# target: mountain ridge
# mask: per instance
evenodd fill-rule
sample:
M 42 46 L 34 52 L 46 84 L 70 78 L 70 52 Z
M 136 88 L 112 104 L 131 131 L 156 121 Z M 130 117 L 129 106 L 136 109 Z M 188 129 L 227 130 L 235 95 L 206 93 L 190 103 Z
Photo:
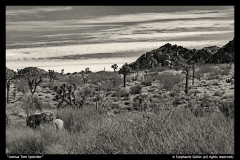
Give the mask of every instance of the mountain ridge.
M 160 47 L 144 54 L 143 54 L 133 62 L 128 65 L 134 70 L 138 68 L 139 69 L 153 68 L 159 66 L 164 65 L 165 61 L 168 60 L 174 62 L 175 64 L 180 63 L 188 64 L 191 62 L 204 64 L 213 63 L 226 63 L 233 62 L 234 60 L 234 37 L 233 40 L 229 41 L 228 43 L 221 47 L 215 46 L 217 45 L 212 46 L 204 47 L 201 49 L 189 49 L 182 46 L 177 46 L 176 44 L 172 45 L 173 44 L 167 43 Z

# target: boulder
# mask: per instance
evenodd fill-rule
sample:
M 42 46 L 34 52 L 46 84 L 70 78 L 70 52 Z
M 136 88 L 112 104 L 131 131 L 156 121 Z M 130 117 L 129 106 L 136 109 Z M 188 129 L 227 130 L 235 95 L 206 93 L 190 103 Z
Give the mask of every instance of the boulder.
M 55 124 L 57 130 L 58 130 L 62 131 L 64 128 L 64 124 L 62 120 L 60 119 L 55 119 L 54 121 L 53 119 L 53 124 Z

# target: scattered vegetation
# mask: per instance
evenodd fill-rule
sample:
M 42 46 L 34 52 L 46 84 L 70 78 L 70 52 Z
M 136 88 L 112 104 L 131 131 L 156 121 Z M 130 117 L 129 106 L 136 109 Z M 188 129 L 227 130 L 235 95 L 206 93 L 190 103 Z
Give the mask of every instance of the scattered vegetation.
M 139 85 L 131 86 L 130 90 L 132 95 L 133 94 L 140 94 L 141 92 L 142 86 L 138 84 Z
M 213 47 L 197 50 L 189 50 L 180 46 L 167 44 L 157 49 L 152 51 L 139 58 L 138 63 L 124 64 L 117 73 L 117 64 L 112 65 L 114 72 L 103 71 L 95 73 L 91 72 L 87 67 L 86 71 L 65 75 L 63 69 L 61 74 L 51 71 L 54 76 L 50 78 L 50 71 L 45 74 L 33 68 L 18 70 L 11 82 L 9 96 L 22 97 L 21 101 L 14 103 L 8 103 L 6 107 L 7 119 L 16 118 L 6 126 L 6 153 L 11 154 L 234 154 L 234 95 L 229 88 L 230 84 L 226 84 L 229 90 L 226 91 L 221 84 L 224 80 L 220 76 L 228 76 L 232 66 L 225 64 L 204 64 L 213 62 L 209 53 L 217 53 L 221 58 L 222 52 L 216 52 L 220 48 Z M 38 109 L 42 110 L 46 109 L 53 110 L 57 118 L 64 121 L 64 131 L 58 131 L 50 125 L 42 124 L 36 129 L 26 128 L 26 122 L 22 121 L 26 113 L 28 117 Z M 165 57 L 147 58 L 151 55 L 157 56 L 159 52 L 169 53 L 172 61 L 178 61 L 181 69 L 185 70 L 183 80 L 182 75 L 169 73 L 172 69 L 155 65 Z M 194 82 L 188 87 L 188 79 L 192 80 L 192 76 L 204 80 Z M 192 62 L 196 62 L 195 72 L 186 69 Z M 145 72 L 144 80 L 138 77 L 134 70 Z M 211 81 L 209 79 L 219 79 L 220 83 Z M 122 79 L 119 74 L 123 75 L 124 86 L 122 86 Z M 34 77 L 32 71 L 38 72 Z M 226 57 L 231 58 L 231 52 Z
M 141 81 L 142 84 L 147 86 L 151 86 L 152 85 L 152 81 L 153 79 L 149 76 L 147 77 L 145 77 L 143 81 Z
M 158 75 L 157 80 L 159 80 L 162 85 L 163 83 L 164 88 L 169 91 L 173 89 L 174 85 L 179 83 L 183 80 L 180 78 L 180 76 L 175 75 L 167 73 L 162 73 L 164 74 Z

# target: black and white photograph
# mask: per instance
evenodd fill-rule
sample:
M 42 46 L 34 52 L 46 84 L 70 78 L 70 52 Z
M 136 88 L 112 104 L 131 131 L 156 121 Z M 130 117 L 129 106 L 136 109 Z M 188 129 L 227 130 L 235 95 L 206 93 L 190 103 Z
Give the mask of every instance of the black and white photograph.
M 43 155 L 107 155 L 112 154 L 123 155 L 173 155 L 172 159 L 193 158 L 194 154 L 200 158 L 212 158 L 207 155 L 226 155 L 233 156 L 235 148 L 234 138 L 234 108 L 235 104 L 234 95 L 235 90 L 234 75 L 234 15 L 235 5 L 211 5 L 188 6 L 176 5 L 118 6 L 98 5 L 94 6 L 80 5 L 73 6 L 61 5 L 17 6 L 9 5 L 4 7 L 6 15 L 5 24 L 6 34 L 5 67 L 5 91 L 6 137 L 5 152 L 8 158 L 25 158 L 21 155 L 32 156 L 27 158 L 43 158 Z

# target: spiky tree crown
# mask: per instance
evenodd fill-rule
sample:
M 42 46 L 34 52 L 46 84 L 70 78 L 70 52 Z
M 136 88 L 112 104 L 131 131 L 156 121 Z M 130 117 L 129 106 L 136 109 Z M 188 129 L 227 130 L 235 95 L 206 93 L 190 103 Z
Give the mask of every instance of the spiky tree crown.
M 121 69 L 120 67 L 119 74 L 123 74 L 125 76 L 129 75 L 131 69 L 130 68 L 128 64 L 126 62 L 122 67 Z
M 111 68 L 116 69 L 118 68 L 118 65 L 117 64 L 113 64 L 111 67 Z

